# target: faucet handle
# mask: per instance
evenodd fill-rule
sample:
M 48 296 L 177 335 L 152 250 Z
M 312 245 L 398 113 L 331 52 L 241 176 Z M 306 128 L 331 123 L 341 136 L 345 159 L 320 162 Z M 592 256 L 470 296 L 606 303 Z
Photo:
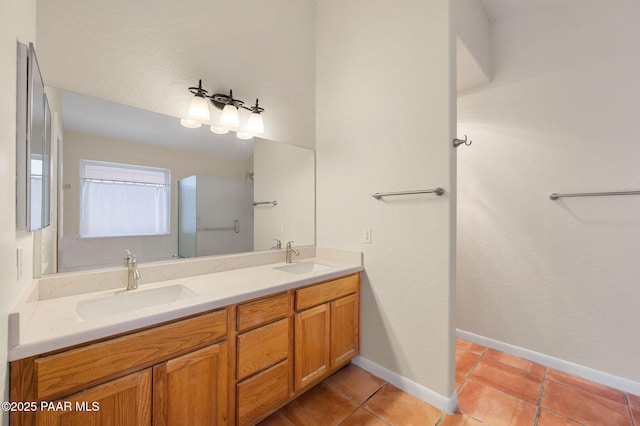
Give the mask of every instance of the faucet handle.
M 132 259 L 132 255 L 131 251 L 127 249 L 127 250 L 124 251 L 124 263 L 126 267 Z
M 291 248 L 291 244 L 295 242 L 296 241 L 288 241 L 287 244 L 287 248 L 289 249 Z
M 277 244 L 273 247 L 270 248 L 272 249 L 281 249 L 282 247 L 281 241 L 278 239 L 274 239 L 274 240 L 276 243 Z

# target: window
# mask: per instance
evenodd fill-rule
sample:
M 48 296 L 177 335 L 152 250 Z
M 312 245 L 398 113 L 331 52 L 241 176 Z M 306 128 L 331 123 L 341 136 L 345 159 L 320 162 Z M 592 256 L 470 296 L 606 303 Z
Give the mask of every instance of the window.
M 84 238 L 99 237 L 169 234 L 170 196 L 170 171 L 166 169 L 86 160 L 80 160 L 80 236 Z
M 43 156 L 40 154 L 32 154 L 30 161 L 30 206 L 31 210 L 30 219 L 31 223 L 29 229 L 36 230 L 41 229 L 43 220 L 42 213 L 42 200 L 43 178 Z

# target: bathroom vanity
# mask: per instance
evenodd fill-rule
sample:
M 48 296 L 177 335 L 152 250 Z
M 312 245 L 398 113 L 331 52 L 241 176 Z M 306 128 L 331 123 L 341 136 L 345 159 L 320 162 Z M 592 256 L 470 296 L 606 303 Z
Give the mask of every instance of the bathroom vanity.
M 256 423 L 348 363 L 359 351 L 360 266 L 337 264 L 315 272 L 316 263 L 308 262 L 308 271 L 288 273 L 284 264 L 278 284 L 236 294 L 233 303 L 217 306 L 230 298 L 203 301 L 179 302 L 178 318 L 119 333 L 107 335 L 65 347 L 16 359 L 11 364 L 11 401 L 36 402 L 38 409 L 11 412 L 12 425 L 112 424 L 141 425 L 175 425 L 188 424 L 247 425 Z M 198 294 L 207 293 L 195 282 L 218 280 L 224 272 L 181 280 Z M 269 265 L 249 269 L 245 277 L 249 281 L 262 274 L 268 283 L 275 268 Z M 184 315 L 184 304 L 203 311 Z M 242 270 L 228 272 L 236 276 L 233 287 L 237 287 Z M 30 352 L 42 351 L 43 346 L 33 344 Z M 104 325 L 108 317 L 95 322 Z M 87 332 L 77 332 L 78 336 L 88 336 Z M 75 319 L 80 324 L 92 323 Z

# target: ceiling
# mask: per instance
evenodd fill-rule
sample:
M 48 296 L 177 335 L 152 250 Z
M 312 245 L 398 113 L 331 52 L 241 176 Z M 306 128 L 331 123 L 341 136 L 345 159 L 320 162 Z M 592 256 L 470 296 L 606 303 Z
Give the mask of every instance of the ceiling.
M 266 138 L 311 147 L 315 138 L 315 73 L 314 2 L 285 0 L 232 2 L 220 0 L 194 0 L 193 8 L 185 8 L 182 4 L 167 2 L 115 0 L 108 2 L 84 2 L 80 0 L 37 0 L 37 41 L 39 61 L 47 84 L 53 86 L 177 117 L 184 114 L 191 96 L 186 89 L 201 79 L 208 90 L 218 92 L 234 89 L 234 94 L 247 102 L 258 96 L 265 110 Z M 76 117 L 65 117 L 65 125 L 69 130 L 86 131 L 90 124 L 98 127 L 104 136 L 120 138 L 132 131 L 136 140 L 146 143 L 173 140 L 193 150 L 238 158 L 247 155 L 233 134 L 222 137 L 209 133 L 208 128 L 184 129 L 172 118 L 136 109 L 68 95 L 64 107 Z M 576 0 L 480 0 L 491 21 Z M 464 88 L 482 84 L 483 75 L 468 55 L 458 59 L 466 71 Z M 128 125 L 117 124 L 109 118 L 114 113 L 122 124 L 127 119 Z M 620 0 L 578 0 L 583 1 L 624 1 Z
M 241 140 L 235 137 L 235 133 L 231 132 L 225 135 L 219 135 L 211 133 L 208 126 L 204 125 L 197 129 L 189 129 L 179 125 L 179 119 L 165 115 L 67 91 L 61 91 L 63 124 L 65 131 L 70 131 L 91 134 L 113 139 L 117 139 L 203 153 L 211 155 L 242 160 L 250 159 L 253 154 L 253 140 Z

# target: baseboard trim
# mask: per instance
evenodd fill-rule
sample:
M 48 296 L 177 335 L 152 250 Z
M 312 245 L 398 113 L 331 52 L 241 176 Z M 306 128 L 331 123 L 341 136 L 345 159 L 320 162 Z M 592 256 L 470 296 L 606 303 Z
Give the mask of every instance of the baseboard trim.
M 640 396 L 640 382 L 637 382 L 597 370 L 534 351 L 459 329 L 456 329 L 456 336 L 465 340 L 535 362 L 539 364 L 601 384 L 610 387 L 629 393 Z
M 415 397 L 447 413 L 454 413 L 457 408 L 457 392 L 454 392 L 450 398 L 445 397 L 405 377 L 359 355 L 352 359 L 353 364 L 358 366 L 393 385 L 394 386 Z

